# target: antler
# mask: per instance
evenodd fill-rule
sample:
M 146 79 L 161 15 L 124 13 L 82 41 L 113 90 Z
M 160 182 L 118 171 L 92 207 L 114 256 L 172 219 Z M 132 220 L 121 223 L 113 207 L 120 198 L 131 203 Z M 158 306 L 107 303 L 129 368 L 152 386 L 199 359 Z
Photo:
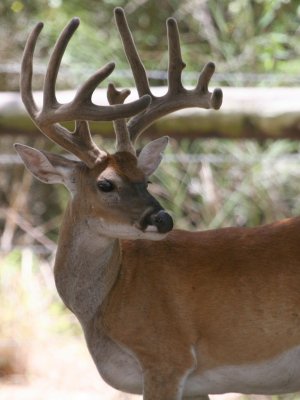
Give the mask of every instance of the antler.
M 66 26 L 57 41 L 49 61 L 44 83 L 42 110 L 38 109 L 32 94 L 32 71 L 33 55 L 38 37 L 43 27 L 43 23 L 38 23 L 29 36 L 24 52 L 21 68 L 21 96 L 28 113 L 41 131 L 52 140 L 81 159 L 91 168 L 107 154 L 95 144 L 89 130 L 88 121 L 113 120 L 117 139 L 117 151 L 128 151 L 134 154 L 135 150 L 132 144 L 140 133 L 160 117 L 179 109 L 190 107 L 212 108 L 216 109 L 220 108 L 222 101 L 222 93 L 221 89 L 215 89 L 212 94 L 208 90 L 208 84 L 214 72 L 215 68 L 213 63 L 208 63 L 201 72 L 195 89 L 189 91 L 183 87 L 181 80 L 181 73 L 186 64 L 182 61 L 178 29 L 176 21 L 171 18 L 167 20 L 168 43 L 169 49 L 168 84 L 168 91 L 164 96 L 158 97 L 154 96 L 150 89 L 146 72 L 137 52 L 123 9 L 115 8 L 115 15 L 117 26 L 120 33 L 126 55 L 130 64 L 140 98 L 134 102 L 123 104 L 130 92 L 126 90 L 119 92 L 110 84 L 108 88 L 108 99 L 111 106 L 99 106 L 92 103 L 92 95 L 97 86 L 112 73 L 115 67 L 114 63 L 109 63 L 96 72 L 78 90 L 72 102 L 61 105 L 57 100 L 55 93 L 55 85 L 62 58 L 68 43 L 79 25 L 79 19 L 75 18 Z M 61 125 L 60 122 L 76 120 L 75 132 L 71 132 Z M 133 117 L 126 123 L 127 117 Z
M 128 131 L 126 119 L 118 119 L 113 122 L 114 126 L 114 130 L 116 135 L 116 150 L 120 152 L 125 151 L 132 153 L 134 156 L 136 153 L 134 147 L 131 141 L 129 131 Z M 113 84 L 109 84 L 107 92 L 107 96 L 108 100 L 111 105 L 116 104 L 122 104 L 129 95 L 131 90 L 126 90 L 118 91 Z
M 145 69 L 136 49 L 123 9 L 119 7 L 115 9 L 115 16 L 116 22 L 123 44 L 126 55 L 132 70 L 139 96 L 149 95 L 151 98 L 151 103 L 147 109 L 130 119 L 127 125 L 130 133 L 130 138 L 134 142 L 142 131 L 144 130 L 156 120 L 167 114 L 183 108 L 194 107 L 219 109 L 222 103 L 222 93 L 221 89 L 215 89 L 212 94 L 208 90 L 208 84 L 215 70 L 215 65 L 211 62 L 205 65 L 200 74 L 196 87 L 192 90 L 188 90 L 183 87 L 181 79 L 181 74 L 186 64 L 182 60 L 180 46 L 179 34 L 176 20 L 171 17 L 167 21 L 168 46 L 169 50 L 168 81 L 168 91 L 164 96 L 158 97 L 154 96 L 150 89 Z
M 43 27 L 43 23 L 38 23 L 29 36 L 24 52 L 21 68 L 21 96 L 25 106 L 29 114 L 37 126 L 45 135 L 64 148 L 77 156 L 91 168 L 107 154 L 96 146 L 92 138 L 89 129 L 87 121 L 113 120 L 130 117 L 140 112 L 146 108 L 151 100 L 149 96 L 144 96 L 134 102 L 127 104 L 116 104 L 109 106 L 98 106 L 92 103 L 91 97 L 95 89 L 103 80 L 109 76 L 115 67 L 114 63 L 109 63 L 99 70 L 86 81 L 78 90 L 72 102 L 65 104 L 61 104 L 57 101 L 55 93 L 55 85 L 62 58 L 68 43 L 75 31 L 79 25 L 79 19 L 74 17 L 65 28 L 58 39 L 50 58 L 44 82 L 43 97 L 43 108 L 39 110 L 34 100 L 32 92 L 32 71 L 33 55 L 38 37 Z M 75 131 L 71 132 L 58 123 L 60 122 L 67 121 L 77 120 Z

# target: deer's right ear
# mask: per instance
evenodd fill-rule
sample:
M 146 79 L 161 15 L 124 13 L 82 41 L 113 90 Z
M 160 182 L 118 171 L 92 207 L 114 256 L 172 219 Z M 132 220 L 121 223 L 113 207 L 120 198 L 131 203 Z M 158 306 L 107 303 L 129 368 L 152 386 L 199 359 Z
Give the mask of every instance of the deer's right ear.
M 68 187 L 70 186 L 70 181 L 71 175 L 75 167 L 78 162 L 76 161 L 70 160 L 64 157 L 50 153 L 38 150 L 25 145 L 19 144 L 15 144 L 14 146 L 24 163 L 27 169 L 38 179 L 45 183 L 61 183 Z
M 144 172 L 147 177 L 151 176 L 158 167 L 163 157 L 163 153 L 168 143 L 169 139 L 166 135 L 162 137 L 154 140 L 145 145 L 138 156 L 138 167 Z

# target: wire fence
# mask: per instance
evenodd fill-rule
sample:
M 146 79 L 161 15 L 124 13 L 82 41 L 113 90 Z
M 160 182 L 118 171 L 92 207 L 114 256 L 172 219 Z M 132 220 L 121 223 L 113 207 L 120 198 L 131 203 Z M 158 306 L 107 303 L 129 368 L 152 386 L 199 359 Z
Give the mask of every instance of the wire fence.
M 294 87 L 300 85 L 300 74 L 273 73 L 219 72 L 215 72 L 213 79 L 214 84 L 219 85 L 221 84 L 232 87 L 259 86 L 290 86 Z M 19 75 L 20 71 L 20 67 L 19 63 L 2 63 L 0 66 L 0 82 L 1 80 L 1 75 L 6 76 Z M 168 73 L 164 70 L 149 70 L 147 73 L 149 79 L 155 81 L 157 86 L 164 85 L 168 78 Z M 77 77 L 76 73 L 65 66 L 62 65 L 59 73 L 61 80 L 70 84 L 77 82 Z M 113 74 L 116 80 L 124 80 L 132 81 L 132 71 L 129 69 L 117 69 Z M 186 84 L 193 84 L 199 78 L 199 72 L 193 71 L 185 71 L 183 78 Z M 47 68 L 44 64 L 37 64 L 35 67 L 35 76 L 44 76 Z M 84 75 L 88 76 L 94 72 L 94 71 L 87 66 L 84 66 Z

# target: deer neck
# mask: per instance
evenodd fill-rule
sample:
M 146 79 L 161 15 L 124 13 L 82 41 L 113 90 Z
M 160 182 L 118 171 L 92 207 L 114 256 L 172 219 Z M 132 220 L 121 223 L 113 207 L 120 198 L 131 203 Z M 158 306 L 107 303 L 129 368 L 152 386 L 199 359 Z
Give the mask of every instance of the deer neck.
M 91 320 L 99 308 L 112 287 L 118 275 L 121 262 L 121 252 L 119 240 L 99 235 L 92 227 L 85 218 L 80 217 L 70 202 L 66 211 L 60 233 L 54 271 L 55 280 L 58 292 L 68 308 L 70 308 L 82 324 Z

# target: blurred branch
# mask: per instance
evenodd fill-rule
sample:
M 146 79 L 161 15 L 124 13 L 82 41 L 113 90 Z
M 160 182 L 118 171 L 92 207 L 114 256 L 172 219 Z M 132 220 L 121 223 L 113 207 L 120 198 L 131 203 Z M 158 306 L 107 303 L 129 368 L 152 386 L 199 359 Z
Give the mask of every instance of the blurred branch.
M 48 250 L 51 252 L 55 252 L 57 247 L 55 242 L 46 237 L 43 231 L 39 228 L 34 226 L 28 221 L 19 214 L 16 210 L 12 209 L 0 209 L 0 213 L 5 214 L 6 218 L 7 234 L 5 231 L 1 239 L 1 250 L 5 252 L 9 251 L 12 247 L 13 237 L 13 233 L 15 229 L 15 225 L 19 227 L 25 232 L 33 239 L 41 244 Z
M 24 212 L 26 201 L 27 194 L 33 178 L 32 176 L 23 171 L 23 176 L 21 182 L 14 181 L 9 189 L 10 189 L 10 194 L 8 195 L 9 203 L 9 208 L 6 212 L 6 217 L 3 232 L 0 243 L 0 248 L 5 252 L 9 251 L 12 247 L 13 239 L 16 228 L 17 222 L 14 216 L 16 213 L 23 209 L 23 213 Z

